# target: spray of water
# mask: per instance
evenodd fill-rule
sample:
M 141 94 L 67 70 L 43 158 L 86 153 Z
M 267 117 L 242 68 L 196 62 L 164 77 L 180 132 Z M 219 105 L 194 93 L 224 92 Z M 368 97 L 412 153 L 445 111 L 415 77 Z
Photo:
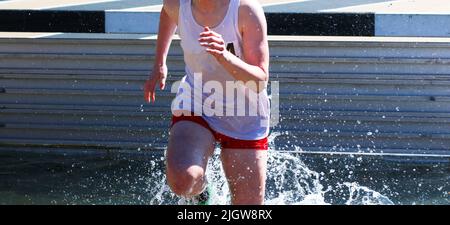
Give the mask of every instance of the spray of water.
M 279 152 L 273 150 L 269 150 L 266 193 L 266 204 L 273 205 L 294 205 L 298 204 L 315 205 L 322 205 L 329 204 L 326 199 L 327 193 L 331 192 L 336 193 L 343 193 L 341 197 L 345 198 L 344 204 L 353 205 L 394 204 L 390 199 L 380 193 L 363 186 L 361 186 L 354 182 L 347 182 L 336 184 L 333 191 L 329 188 L 325 190 L 321 183 L 320 174 L 309 169 L 302 160 L 292 154 Z M 220 150 L 216 149 L 215 153 L 208 165 L 207 176 L 215 191 L 214 195 L 213 204 L 221 205 L 230 204 L 230 192 L 223 171 L 222 165 L 220 159 Z M 188 204 L 187 201 L 172 194 L 169 188 L 165 183 L 165 175 L 161 172 L 153 173 L 148 185 L 149 193 L 153 197 L 149 204 Z M 272 142 L 280 134 L 275 132 L 268 138 Z M 157 168 L 149 168 L 154 171 Z M 157 165 L 151 164 L 155 167 Z

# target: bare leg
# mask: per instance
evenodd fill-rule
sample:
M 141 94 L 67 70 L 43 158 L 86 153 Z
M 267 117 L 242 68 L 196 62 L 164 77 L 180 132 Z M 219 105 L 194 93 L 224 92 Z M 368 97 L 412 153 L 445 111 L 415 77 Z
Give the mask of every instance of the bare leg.
M 267 150 L 233 149 L 222 149 L 221 155 L 223 166 L 229 185 L 232 198 L 232 204 L 239 205 L 259 205 L 264 204 L 267 160 Z
M 200 194 L 205 185 L 205 173 L 208 161 L 214 151 L 214 137 L 210 131 L 200 125 L 190 121 L 180 121 L 171 128 L 167 152 L 166 173 L 168 183 L 174 193 L 180 196 L 187 197 L 191 197 Z

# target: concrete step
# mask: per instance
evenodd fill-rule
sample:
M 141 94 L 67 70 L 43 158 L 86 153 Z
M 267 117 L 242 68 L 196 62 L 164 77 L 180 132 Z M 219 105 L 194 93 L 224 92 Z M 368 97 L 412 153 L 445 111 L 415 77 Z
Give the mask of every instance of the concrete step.
M 272 36 L 270 40 L 272 59 L 272 72 L 282 72 L 323 73 L 327 72 L 344 73 L 375 73 L 380 74 L 389 73 L 444 74 L 448 74 L 449 68 L 450 50 L 449 39 L 445 38 L 359 38 L 337 37 L 333 39 L 326 37 L 298 37 Z M 4 70 L 37 70 L 41 68 L 48 70 L 104 70 L 133 71 L 143 73 L 149 73 L 152 62 L 155 43 L 155 36 L 150 36 L 142 39 L 133 36 L 83 35 L 78 37 L 8 38 L 0 38 L 0 53 L 4 59 L 0 64 L 0 68 Z M 169 67 L 171 71 L 183 71 L 182 52 L 177 38 L 170 53 L 170 59 Z
M 374 110 L 378 108 L 387 111 L 414 111 L 425 112 L 429 110 L 433 112 L 448 111 L 450 103 L 450 96 L 438 96 L 408 95 L 404 96 L 394 95 L 368 95 L 356 94 L 352 95 L 340 94 L 302 93 L 280 92 L 280 103 L 282 108 L 294 110 L 313 108 L 318 107 L 324 110 L 330 110 L 336 107 L 342 107 L 347 109 Z M 45 104 L 67 104 L 68 102 L 78 105 L 111 105 L 115 104 L 125 106 L 136 106 L 136 109 L 145 104 L 142 91 L 88 90 L 60 90 L 38 89 L 6 89 L 6 93 L 0 94 L 0 102 L 11 104 L 15 103 L 26 104 L 38 103 Z M 156 106 L 169 106 L 175 94 L 164 92 L 159 92 Z
M 450 58 L 403 58 L 399 57 L 391 58 L 369 57 L 349 58 L 351 57 L 325 57 L 275 56 L 271 58 L 271 72 L 278 72 L 321 73 L 331 72 L 338 73 L 392 73 L 403 74 L 407 73 L 428 74 L 447 74 L 450 69 Z M 16 53 L 2 53 L 1 56 L 0 68 L 11 69 L 20 69 L 18 68 L 33 69 L 45 68 L 52 69 L 68 69 L 72 70 L 83 69 L 96 69 L 105 70 L 109 69 L 150 71 L 154 59 L 154 55 L 96 54 L 59 54 L 43 53 L 45 54 L 31 53 L 22 54 Z M 170 58 L 169 68 L 179 72 L 185 67 L 182 56 L 171 55 Z
M 280 82 L 280 87 L 286 95 L 289 91 L 292 94 L 305 94 L 312 93 L 328 95 L 338 94 L 359 95 L 397 95 L 404 96 L 406 95 L 425 96 L 429 97 L 450 94 L 450 77 L 441 76 L 439 80 L 431 75 L 424 75 L 416 78 L 412 75 L 385 75 L 382 77 L 369 74 L 342 75 L 336 74 L 285 74 L 275 73 L 271 75 L 271 80 Z M 99 90 L 128 91 L 132 91 L 141 90 L 147 76 L 129 75 L 65 75 L 29 74 L 0 74 L 2 87 L 5 92 L 13 91 L 19 89 L 68 90 L 72 90 L 76 92 Z M 164 92 L 170 92 L 170 88 L 173 82 L 178 81 L 184 73 L 170 73 L 167 83 L 168 89 Z
M 272 130 L 282 134 L 275 139 L 273 148 L 283 150 L 308 149 L 312 152 L 339 151 L 392 154 L 409 152 L 413 154 L 448 154 L 450 143 L 449 117 L 450 105 L 450 39 L 428 38 L 395 38 L 295 37 L 271 36 L 271 80 L 280 82 L 280 104 L 281 124 Z M 156 104 L 144 104 L 141 87 L 150 72 L 155 42 L 155 36 L 109 35 L 63 34 L 37 38 L 0 38 L 0 125 L 0 139 L 3 146 L 25 145 L 40 146 L 95 146 L 99 148 L 137 148 L 141 147 L 162 148 L 167 144 L 167 133 L 170 120 L 169 108 L 173 95 L 167 90 L 158 92 Z M 168 85 L 182 77 L 184 65 L 179 40 L 175 39 L 169 58 L 170 77 Z
M 378 114 L 371 112 L 353 112 L 349 111 L 339 112 L 314 112 L 312 111 L 304 112 L 283 111 L 279 125 L 272 130 L 281 131 L 285 129 L 294 130 L 294 129 L 306 131 L 313 129 L 341 132 L 347 131 L 351 131 L 371 133 L 375 134 L 379 132 L 398 132 L 400 127 L 403 131 L 411 132 L 420 130 L 422 134 L 441 132 L 446 132 L 450 123 L 450 118 L 448 114 L 440 113 L 399 113 L 401 112 L 389 113 L 384 112 Z M 31 108 L 7 108 L 0 110 L 1 119 L 0 124 L 20 124 L 24 125 L 45 124 L 52 124 L 78 126 L 118 126 L 139 127 L 143 126 L 148 128 L 166 126 L 170 123 L 170 111 L 163 109 L 151 108 L 146 111 L 123 111 L 105 110 L 92 107 L 90 110 L 84 109 L 49 109 L 49 107 L 43 109 Z
M 273 148 L 281 150 L 291 150 L 300 149 L 304 147 L 321 147 L 325 149 L 328 145 L 333 147 L 328 149 L 329 150 L 344 148 L 359 148 L 361 152 L 369 152 L 373 149 L 379 150 L 392 148 L 399 149 L 443 149 L 442 154 L 446 154 L 446 150 L 450 143 L 450 133 L 445 133 L 423 134 L 420 132 L 409 133 L 387 132 L 381 133 L 381 132 L 369 135 L 365 132 L 353 131 L 343 131 L 303 130 L 294 130 L 284 129 L 283 134 L 277 137 L 272 144 Z M 5 143 L 12 143 L 12 140 L 30 140 L 37 139 L 42 142 L 60 140 L 64 142 L 65 140 L 82 143 L 86 142 L 140 142 L 142 146 L 149 145 L 161 147 L 167 144 L 167 138 L 168 126 L 147 128 L 143 127 L 97 126 L 65 125 L 31 124 L 7 124 L 0 131 L 1 137 Z
M 298 56 L 359 57 L 363 56 L 368 57 L 389 57 L 420 58 L 450 58 L 450 54 L 448 50 L 450 47 L 450 38 L 399 37 L 336 37 L 284 36 L 273 36 L 269 36 L 269 44 L 272 56 Z M 156 39 L 156 35 L 139 35 L 91 34 L 78 34 L 42 33 L 36 36 L 24 37 L 16 33 L 4 33 L 0 32 L 0 53 L 15 53 L 88 54 L 118 54 L 147 55 L 155 52 Z M 179 37 L 174 35 L 174 40 L 171 48 L 170 55 L 182 55 Z

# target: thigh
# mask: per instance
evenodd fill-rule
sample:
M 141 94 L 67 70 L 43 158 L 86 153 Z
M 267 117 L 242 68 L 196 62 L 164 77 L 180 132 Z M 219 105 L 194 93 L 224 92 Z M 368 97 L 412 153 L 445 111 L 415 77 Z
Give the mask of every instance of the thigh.
M 264 200 L 266 176 L 267 162 L 267 150 L 234 149 L 222 149 L 221 155 L 224 171 L 227 178 L 230 189 L 233 204 L 263 204 Z
M 175 173 L 184 172 L 190 169 L 190 168 L 206 170 L 208 160 L 213 153 L 215 140 L 211 132 L 206 128 L 192 121 L 179 121 L 172 126 L 170 133 L 166 157 L 167 161 L 167 169 Z

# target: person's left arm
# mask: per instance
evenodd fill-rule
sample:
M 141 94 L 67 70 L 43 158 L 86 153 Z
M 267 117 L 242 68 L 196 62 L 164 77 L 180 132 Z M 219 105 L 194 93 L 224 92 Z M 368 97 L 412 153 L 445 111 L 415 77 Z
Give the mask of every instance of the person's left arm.
M 241 30 L 242 37 L 243 59 L 241 59 L 226 50 L 225 43 L 221 35 L 213 31 L 206 27 L 204 31 L 200 35 L 199 41 L 201 46 L 207 47 L 206 51 L 213 55 L 217 60 L 235 79 L 243 82 L 254 81 L 259 86 L 261 81 L 266 84 L 269 78 L 269 51 L 267 33 L 267 25 L 265 16 L 262 8 L 257 1 L 242 1 L 239 12 L 239 26 Z M 254 91 L 260 92 L 264 89 L 266 85 L 263 85 L 263 86 Z

